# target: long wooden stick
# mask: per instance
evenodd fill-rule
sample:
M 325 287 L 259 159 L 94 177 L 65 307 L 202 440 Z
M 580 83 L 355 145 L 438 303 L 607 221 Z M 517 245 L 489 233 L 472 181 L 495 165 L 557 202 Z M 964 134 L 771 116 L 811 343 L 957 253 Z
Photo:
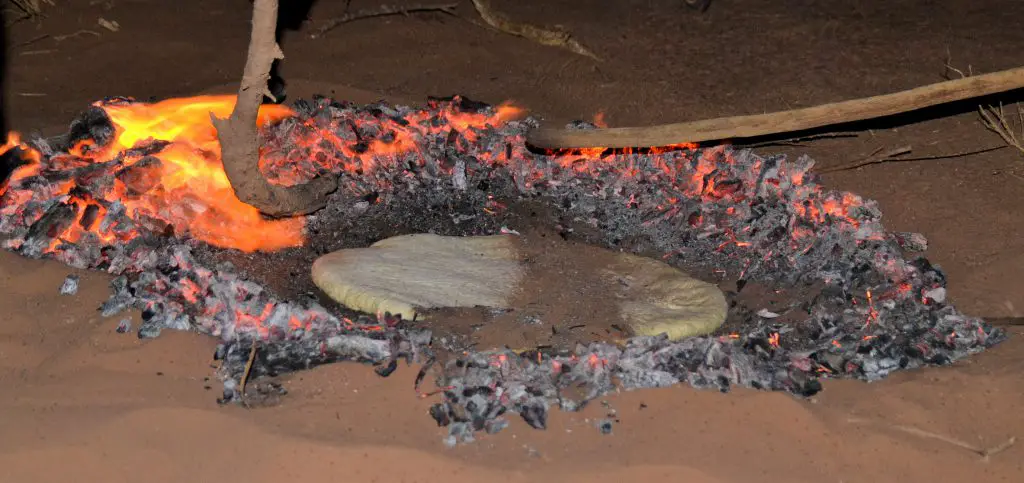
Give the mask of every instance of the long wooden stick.
M 794 132 L 903 113 L 937 105 L 1024 88 L 1024 66 L 1014 69 L 942 82 L 895 93 L 767 114 L 739 116 L 645 127 L 632 127 L 569 131 L 560 129 L 541 128 L 528 133 L 527 142 L 534 147 L 552 149 L 599 147 L 617 148 L 666 146 L 684 143 L 735 139 Z

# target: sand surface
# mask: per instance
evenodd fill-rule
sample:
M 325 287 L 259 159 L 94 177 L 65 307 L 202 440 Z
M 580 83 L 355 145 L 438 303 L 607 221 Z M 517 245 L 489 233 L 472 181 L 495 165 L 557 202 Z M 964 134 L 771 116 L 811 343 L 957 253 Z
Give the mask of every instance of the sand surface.
M 171 331 L 150 342 L 113 331 L 120 317 L 100 318 L 94 308 L 106 297 L 106 276 L 82 271 L 81 292 L 75 296 L 54 295 L 69 270 L 55 263 L 27 260 L 5 253 L 0 258 L 0 308 L 7 316 L 0 333 L 0 433 L 0 481 L 148 481 L 152 482 L 219 481 L 233 477 L 251 481 L 298 481 L 305 478 L 344 477 L 362 481 L 604 481 L 648 477 L 663 481 L 1009 481 L 1021 472 L 1021 447 L 1014 447 L 988 461 L 954 444 L 893 429 L 897 425 L 926 429 L 980 448 L 996 446 L 1024 429 L 1018 406 L 1024 383 L 1021 337 L 956 367 L 900 373 L 881 383 L 829 382 L 818 398 L 805 402 L 784 394 L 740 390 L 726 394 L 680 387 L 623 393 L 605 399 L 621 420 L 610 435 L 601 435 L 594 423 L 609 411 L 597 404 L 578 414 L 554 412 L 548 431 L 535 431 L 518 420 L 497 436 L 482 436 L 476 444 L 449 449 L 441 443 L 442 432 L 425 413 L 433 401 L 417 399 L 412 389 L 415 368 L 403 367 L 384 380 L 365 367 L 351 364 L 327 366 L 286 378 L 290 394 L 279 407 L 249 410 L 215 404 L 219 384 L 209 382 L 214 341 L 202 336 Z
M 404 366 L 384 380 L 362 365 L 338 364 L 298 374 L 285 381 L 290 393 L 278 407 L 249 410 L 215 404 L 220 384 L 212 380 L 213 339 L 170 331 L 150 342 L 114 330 L 122 316 L 101 319 L 96 309 L 108 294 L 108 276 L 0 253 L 0 482 L 364 481 L 535 482 L 707 481 L 855 482 L 1024 481 L 1024 441 L 987 460 L 963 447 L 990 448 L 1024 434 L 1024 331 L 1013 327 L 1007 343 L 955 366 L 899 373 L 879 383 L 829 381 L 819 396 L 806 402 L 784 394 L 737 390 L 727 395 L 681 387 L 616 394 L 576 415 L 554 411 L 547 431 L 532 430 L 519 420 L 497 436 L 481 436 L 476 444 L 449 449 L 440 442 L 444 433 L 425 412 L 433 400 L 414 397 L 415 368 Z M 291 33 L 284 46 L 294 99 L 317 91 L 360 102 L 464 93 L 495 104 L 509 97 L 551 119 L 563 120 L 604 111 L 612 125 L 641 124 L 781 109 L 887 92 L 938 80 L 946 54 L 980 72 L 1024 65 L 1024 4 L 1011 0 L 947 3 L 865 1 L 827 7 L 801 1 L 717 1 L 703 18 L 673 2 L 559 0 L 547 2 L 494 2 L 521 20 L 567 25 L 612 62 L 598 67 L 567 53 L 468 26 L 462 20 L 431 16 L 355 22 L 319 41 Z M 94 99 L 111 95 L 168 97 L 229 90 L 241 67 L 248 13 L 246 3 L 182 1 L 176 11 L 162 2 L 135 0 L 62 6 L 38 23 L 21 22 L 9 30 L 6 112 L 15 129 L 57 132 Z M 931 242 L 930 257 L 949 271 L 951 299 L 965 312 L 983 317 L 1024 316 L 1024 221 L 1018 206 L 1024 194 L 1020 155 L 1004 150 L 964 158 L 880 165 L 826 176 L 827 185 L 878 199 L 891 229 L 923 232 Z M 880 148 L 911 144 L 920 156 L 968 151 L 998 144 L 967 107 L 955 116 L 907 125 L 876 126 L 857 137 L 758 149 L 762 152 L 810 153 L 825 168 L 866 156 Z M 78 296 L 58 296 L 61 281 L 71 272 L 83 276 Z M 343 2 L 321 2 L 311 14 L 316 22 L 339 14 Z M 609 435 L 601 435 L 595 425 L 612 407 L 620 421 Z M 115 34 L 95 26 L 98 17 L 117 20 L 123 28 Z M 102 32 L 61 41 L 52 38 L 82 29 Z

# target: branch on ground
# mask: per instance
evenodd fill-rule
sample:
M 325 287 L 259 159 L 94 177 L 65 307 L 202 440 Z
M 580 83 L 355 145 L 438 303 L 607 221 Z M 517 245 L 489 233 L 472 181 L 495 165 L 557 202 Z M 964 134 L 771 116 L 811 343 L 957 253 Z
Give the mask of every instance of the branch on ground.
M 597 55 L 577 41 L 570 33 L 559 28 L 547 28 L 515 22 L 493 8 L 489 0 L 471 0 L 484 25 L 470 19 L 464 20 L 484 28 L 491 28 L 500 32 L 528 39 L 543 45 L 563 48 L 580 55 L 599 61 L 602 61 Z M 346 12 L 340 16 L 329 20 L 309 36 L 312 38 L 320 37 L 343 24 L 363 19 L 397 15 L 409 15 L 414 13 L 437 12 L 458 16 L 454 9 L 459 5 L 451 2 L 450 4 L 415 4 L 403 6 L 382 5 L 373 9 L 366 9 L 353 12 Z
M 979 111 L 983 124 L 986 128 L 995 133 L 1009 146 L 1014 148 L 1024 155 L 1024 110 L 1019 102 L 1016 106 L 1016 121 L 1012 120 L 1005 115 L 1002 103 L 997 108 L 990 106 L 980 106 Z
M 255 0 L 253 10 L 252 31 L 247 57 L 236 103 L 229 119 L 219 119 L 211 113 L 211 118 L 221 145 L 221 157 L 226 175 L 237 197 L 242 201 L 259 209 L 262 213 L 276 217 L 302 215 L 314 212 L 326 206 L 328 195 L 337 188 L 336 179 L 328 177 L 319 177 L 306 184 L 289 187 L 271 184 L 259 170 L 259 144 L 257 130 L 257 115 L 264 96 L 274 99 L 268 88 L 269 71 L 274 61 L 283 58 L 283 54 L 275 40 L 278 5 L 278 0 Z
M 413 13 L 432 12 L 440 12 L 455 16 L 456 14 L 454 10 L 459 4 L 454 3 L 448 4 L 433 4 L 429 5 L 419 4 L 400 6 L 381 5 L 378 8 L 361 10 L 349 13 L 347 12 L 340 16 L 329 20 L 322 26 L 309 36 L 312 38 L 318 38 L 341 25 L 350 22 L 358 20 L 385 16 L 400 15 L 408 15 Z
M 563 48 L 580 55 L 601 61 L 599 57 L 572 37 L 570 32 L 560 29 L 551 29 L 513 21 L 493 8 L 489 0 L 471 0 L 483 20 L 491 27 L 505 33 L 525 38 L 544 45 Z
M 568 130 L 556 128 L 535 129 L 527 135 L 527 142 L 533 147 L 547 149 L 563 149 L 596 147 L 617 148 L 668 146 L 686 143 L 746 139 L 779 134 L 800 132 L 900 114 L 938 105 L 996 94 L 1024 88 L 1024 66 L 1013 69 L 941 82 L 894 93 L 815 106 L 806 108 L 763 114 L 721 118 L 644 127 L 628 127 L 587 130 Z
M 13 5 L 13 10 L 19 13 L 19 17 L 6 22 L 7 26 L 19 21 L 29 19 L 36 19 L 43 16 L 43 5 L 55 6 L 52 0 L 7 0 L 7 3 Z

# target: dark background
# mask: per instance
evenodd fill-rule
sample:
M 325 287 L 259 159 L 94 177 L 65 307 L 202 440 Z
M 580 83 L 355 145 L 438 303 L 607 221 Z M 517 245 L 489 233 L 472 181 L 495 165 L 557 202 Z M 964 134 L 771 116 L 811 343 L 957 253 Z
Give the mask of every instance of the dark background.
M 608 396 L 619 420 L 610 436 L 593 427 L 610 409 L 594 403 L 583 413 L 554 412 L 548 431 L 527 431 L 519 420 L 501 434 L 452 451 L 439 443 L 441 432 L 425 412 L 437 399 L 415 399 L 412 388 L 415 369 L 403 366 L 386 380 L 361 365 L 339 364 L 304 372 L 288 382 L 289 396 L 281 407 L 250 410 L 215 406 L 216 381 L 206 381 L 216 340 L 169 331 L 151 342 L 113 332 L 119 318 L 99 318 L 95 308 L 110 295 L 108 275 L 84 271 L 77 297 L 57 295 L 69 267 L 0 252 L 0 433 L 0 481 L 139 481 L 288 481 L 348 478 L 357 481 L 613 481 L 1021 481 L 1024 447 L 1020 443 L 986 462 L 959 444 L 987 448 L 1024 433 L 1019 404 L 1024 388 L 1023 332 L 1014 327 L 1009 342 L 952 367 L 901 372 L 882 382 L 828 381 L 820 397 L 807 402 L 784 394 L 737 390 L 726 395 L 677 387 Z M 365 103 L 381 97 L 416 104 L 430 95 L 464 94 L 486 102 L 514 101 L 552 124 L 602 113 L 611 126 L 640 125 L 775 111 L 891 92 L 940 81 L 950 74 L 945 63 L 982 74 L 1024 65 L 1024 3 L 1019 0 L 717 0 L 703 15 L 678 0 L 491 0 L 495 7 L 517 21 L 564 26 L 606 61 L 602 63 L 479 27 L 469 1 L 458 0 L 459 18 L 436 13 L 353 21 L 316 40 L 305 33 L 344 11 L 346 1 L 322 0 L 310 10 L 310 24 L 284 32 L 280 75 L 287 81 L 288 103 L 317 92 Z M 251 8 L 248 0 L 57 0 L 41 20 L 16 22 L 7 33 L 4 109 L 14 130 L 56 134 L 95 99 L 117 95 L 152 99 L 236 91 L 245 57 Z M 929 240 L 928 257 L 948 271 L 951 300 L 966 313 L 993 317 L 1024 315 L 1024 217 L 1024 157 L 1009 148 L 983 154 L 914 162 L 878 164 L 824 175 L 825 185 L 878 200 L 890 230 L 923 232 Z M 997 146 L 1002 142 L 982 126 L 969 102 L 945 118 L 914 118 L 863 125 L 855 136 L 758 147 L 759 154 L 811 155 L 825 169 L 864 159 L 876 151 L 911 145 L 914 156 L 943 156 Z M 377 8 L 381 0 L 352 0 L 352 10 Z M 899 432 L 896 425 L 932 430 L 932 437 Z M 99 27 L 98 18 L 119 22 L 117 33 Z
M 641 125 L 782 110 L 885 93 L 940 81 L 952 75 L 947 63 L 966 72 L 989 72 L 1024 65 L 1024 3 L 1016 0 L 819 2 L 810 0 L 718 0 L 703 14 L 676 0 L 548 0 L 543 2 L 491 1 L 495 7 L 517 21 L 562 26 L 604 59 L 604 63 L 481 27 L 470 2 L 459 2 L 458 17 L 435 13 L 367 19 L 344 24 L 321 38 L 311 39 L 308 31 L 345 12 L 346 1 L 283 2 L 280 34 L 286 57 L 276 72 L 287 81 L 288 102 L 317 93 L 362 91 L 363 101 L 379 97 L 418 102 L 430 95 L 461 94 L 491 103 L 512 100 L 554 124 L 603 112 L 611 126 Z M 14 130 L 58 133 L 93 100 L 118 94 L 153 99 L 235 90 L 245 58 L 251 3 L 243 0 L 182 0 L 171 6 L 157 0 L 128 0 L 112 2 L 58 2 L 39 19 L 17 22 L 7 30 L 4 109 Z M 923 232 L 931 240 L 931 256 L 949 271 L 952 297 L 963 310 L 987 316 L 1017 316 L 1024 306 L 1024 223 L 1017 206 L 1024 192 L 1020 153 L 1007 149 L 980 155 L 909 163 L 887 163 L 824 176 L 827 184 L 879 199 L 891 229 Z M 911 145 L 914 156 L 947 155 L 998 146 L 1000 139 L 980 126 L 972 102 L 950 108 L 861 126 L 857 136 L 759 148 L 764 153 L 810 154 L 825 169 L 865 158 L 876 151 Z M 382 1 L 353 0 L 351 10 L 376 9 Z M 96 23 L 100 17 L 119 23 L 118 32 L 107 31 Z M 1017 99 L 1010 95 L 991 100 L 1009 103 Z

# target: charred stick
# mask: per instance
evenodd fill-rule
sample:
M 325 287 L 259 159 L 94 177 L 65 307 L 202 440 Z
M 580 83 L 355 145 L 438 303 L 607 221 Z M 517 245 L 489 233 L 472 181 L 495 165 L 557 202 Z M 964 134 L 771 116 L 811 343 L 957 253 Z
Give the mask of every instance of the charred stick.
M 243 370 L 239 385 L 240 395 L 243 404 L 247 406 L 246 399 L 246 387 L 254 362 L 257 350 L 257 339 L 254 339 L 252 343 L 248 358 Z
M 430 357 L 423 365 L 417 374 L 414 383 L 414 390 L 417 394 L 421 394 L 419 388 L 420 384 L 421 384 L 430 368 L 436 363 L 436 357 Z
M 327 23 L 310 35 L 311 39 L 321 37 L 328 32 L 343 24 L 358 20 L 385 16 L 400 15 L 407 16 L 412 13 L 431 12 L 439 12 L 455 16 L 454 9 L 459 5 L 455 3 L 448 4 L 417 4 L 405 6 L 398 6 L 382 5 L 375 9 L 367 9 L 349 13 L 347 12 L 341 16 L 328 20 Z

